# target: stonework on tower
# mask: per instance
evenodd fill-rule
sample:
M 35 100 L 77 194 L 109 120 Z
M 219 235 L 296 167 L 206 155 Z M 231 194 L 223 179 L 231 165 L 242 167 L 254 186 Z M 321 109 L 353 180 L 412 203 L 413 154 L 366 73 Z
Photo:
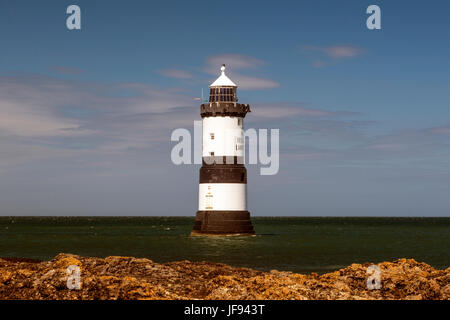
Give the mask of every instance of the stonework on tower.
M 203 124 L 202 165 L 200 172 L 198 209 L 192 235 L 228 235 L 232 234 L 253 235 L 254 231 L 247 208 L 247 173 L 244 163 L 245 142 L 243 131 L 243 121 L 250 108 L 249 104 L 239 104 L 236 92 L 237 87 L 225 74 L 225 65 L 222 65 L 220 77 L 210 85 L 210 93 L 209 102 L 201 105 L 200 112 Z

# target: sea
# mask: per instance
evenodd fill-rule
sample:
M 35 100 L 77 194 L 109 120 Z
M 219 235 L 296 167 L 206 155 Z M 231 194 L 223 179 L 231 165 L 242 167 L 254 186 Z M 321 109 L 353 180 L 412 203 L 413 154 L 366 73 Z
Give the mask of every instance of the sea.
M 147 258 L 159 263 L 174 261 L 207 261 L 220 263 L 266 271 L 274 270 L 307 273 L 315 272 L 321 274 L 341 269 L 353 263 L 376 263 L 404 258 L 412 258 L 420 262 L 424 262 L 436 268 L 442 269 L 450 266 L 450 218 L 347 217 L 253 217 L 252 222 L 256 232 L 256 236 L 230 236 L 220 237 L 190 236 L 195 217 L 0 217 L 0 257 L 29 258 L 43 260 L 50 260 L 60 253 L 68 253 L 90 257 L 129 256 Z

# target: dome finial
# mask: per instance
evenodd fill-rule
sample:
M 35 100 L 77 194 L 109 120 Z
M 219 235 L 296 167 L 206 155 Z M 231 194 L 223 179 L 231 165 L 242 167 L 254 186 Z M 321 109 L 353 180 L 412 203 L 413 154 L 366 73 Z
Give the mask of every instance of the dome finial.
M 238 87 L 225 75 L 225 71 L 226 67 L 225 64 L 222 64 L 221 68 L 221 75 L 209 86 L 212 87 Z

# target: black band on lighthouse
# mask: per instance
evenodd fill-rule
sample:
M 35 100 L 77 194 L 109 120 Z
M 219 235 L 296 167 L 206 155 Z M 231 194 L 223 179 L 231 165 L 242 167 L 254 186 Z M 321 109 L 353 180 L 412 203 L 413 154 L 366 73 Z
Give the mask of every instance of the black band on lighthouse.
M 247 172 L 245 166 L 237 167 L 230 167 L 223 165 L 225 166 L 207 167 L 202 167 L 200 170 L 200 183 L 247 183 Z
M 223 116 L 245 117 L 248 112 L 251 112 L 249 104 L 226 103 L 218 102 L 212 103 L 202 104 L 200 109 L 202 118 L 206 117 Z

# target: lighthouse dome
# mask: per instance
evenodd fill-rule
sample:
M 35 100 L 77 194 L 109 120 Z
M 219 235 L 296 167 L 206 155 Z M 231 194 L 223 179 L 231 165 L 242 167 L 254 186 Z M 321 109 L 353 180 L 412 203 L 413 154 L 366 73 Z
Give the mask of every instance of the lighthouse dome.
M 209 86 L 212 87 L 237 87 L 235 83 L 228 78 L 225 74 L 225 70 L 226 68 L 224 63 L 221 68 L 221 75 Z

